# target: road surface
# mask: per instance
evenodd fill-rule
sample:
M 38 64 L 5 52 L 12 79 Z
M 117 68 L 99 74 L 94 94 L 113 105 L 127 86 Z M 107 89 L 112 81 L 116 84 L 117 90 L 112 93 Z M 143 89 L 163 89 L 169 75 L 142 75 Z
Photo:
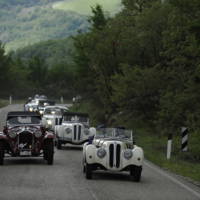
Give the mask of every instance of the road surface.
M 71 146 L 66 146 L 61 150 L 55 150 L 55 161 L 53 166 L 49 166 L 44 162 L 42 158 L 6 158 L 4 166 L 0 166 L 0 200 L 148 200 L 200 200 L 200 188 L 183 180 L 177 176 L 168 173 L 164 171 L 147 161 L 145 163 L 142 175 L 142 179 L 140 183 L 133 182 L 129 180 L 128 173 L 118 173 L 112 174 L 105 172 L 101 172 L 95 173 L 92 180 L 86 180 L 82 171 L 81 161 L 82 159 L 82 150 L 83 149 Z M 13 110 L 19 110 L 23 107 L 19 105 L 11 105 L 0 110 L 0 131 L 5 123 L 5 117 L 7 112 Z

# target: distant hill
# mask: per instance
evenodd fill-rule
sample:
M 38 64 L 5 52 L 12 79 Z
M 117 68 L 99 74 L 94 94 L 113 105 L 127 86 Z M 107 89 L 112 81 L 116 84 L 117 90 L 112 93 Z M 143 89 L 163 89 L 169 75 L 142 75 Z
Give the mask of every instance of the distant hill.
M 113 14 L 119 11 L 121 7 L 121 0 L 63 0 L 65 1 L 56 2 L 53 4 L 53 8 L 56 9 L 64 10 L 69 11 L 74 11 L 80 14 L 86 15 L 90 15 L 91 13 L 91 6 L 95 6 L 97 3 L 103 6 L 104 9 L 112 14 Z
M 86 30 L 88 26 L 87 19 L 85 16 L 82 16 L 74 12 L 67 12 L 59 10 L 52 9 L 52 5 L 50 1 L 47 1 L 47 4 L 45 6 L 41 1 L 37 0 L 34 6 L 32 1 L 27 1 L 24 5 L 22 2 L 13 6 L 8 4 L 4 4 L 4 8 L 0 7 L 0 40 L 6 44 L 6 50 L 15 50 L 19 48 L 27 46 L 38 42 L 47 40 L 52 39 L 59 39 L 67 37 L 76 34 L 79 29 Z
M 94 5 L 98 3 L 102 4 L 106 10 L 113 11 L 117 9 L 119 4 L 120 0 L 107 1 L 103 0 L 67 0 L 63 1 L 53 0 L 0 0 L 0 39 L 5 45 L 6 51 L 15 50 L 43 41 L 55 39 L 61 39 L 76 34 L 78 30 L 86 31 L 88 29 L 87 14 L 89 14 L 90 6 Z

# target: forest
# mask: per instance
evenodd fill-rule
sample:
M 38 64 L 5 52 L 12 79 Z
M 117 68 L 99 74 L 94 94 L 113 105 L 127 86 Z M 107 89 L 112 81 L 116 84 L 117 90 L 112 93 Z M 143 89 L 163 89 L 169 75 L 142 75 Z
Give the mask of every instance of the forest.
M 87 111 L 90 112 L 95 124 L 102 123 L 109 125 L 121 123 L 128 123 L 135 126 L 146 126 L 159 135 L 166 135 L 170 132 L 178 134 L 178 130 L 183 126 L 190 127 L 190 131 L 197 132 L 200 128 L 200 78 L 200 0 L 122 0 L 123 10 L 113 17 L 108 17 L 102 7 L 98 5 L 92 8 L 92 14 L 89 18 L 90 28 L 86 33 L 79 30 L 79 34 L 61 42 L 57 41 L 52 45 L 52 41 L 47 42 L 44 46 L 39 44 L 35 46 L 26 47 L 18 52 L 6 55 L 3 43 L 0 49 L 0 94 L 2 98 L 11 94 L 21 98 L 30 96 L 35 92 L 39 93 L 43 92 L 51 96 L 57 97 L 61 95 L 67 98 L 71 98 L 75 95 L 82 95 L 82 100 L 87 106 Z M 199 160 L 200 158 L 198 142 L 193 150 L 193 158 Z M 196 140 L 200 140 L 200 135 L 196 134 Z M 56 54 L 53 60 L 49 59 Z

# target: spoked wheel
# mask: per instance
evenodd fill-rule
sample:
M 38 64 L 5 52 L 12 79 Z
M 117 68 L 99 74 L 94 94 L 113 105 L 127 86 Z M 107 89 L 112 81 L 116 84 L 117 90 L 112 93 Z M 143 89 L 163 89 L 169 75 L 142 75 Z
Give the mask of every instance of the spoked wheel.
M 0 141 L 0 165 L 3 165 L 4 163 L 4 156 L 5 152 L 4 143 L 3 141 Z
M 92 179 L 92 166 L 93 165 L 89 164 L 86 163 L 85 167 L 85 171 L 86 179 Z
M 58 150 L 61 150 L 62 148 L 62 144 L 60 140 L 57 140 L 56 146 Z
M 53 140 L 50 140 L 45 143 L 44 152 L 44 159 L 47 160 L 47 164 L 50 165 L 52 165 L 54 160 L 54 145 Z
M 131 166 L 130 168 L 130 172 L 131 180 L 136 181 L 134 182 L 139 182 L 141 178 L 142 166 Z

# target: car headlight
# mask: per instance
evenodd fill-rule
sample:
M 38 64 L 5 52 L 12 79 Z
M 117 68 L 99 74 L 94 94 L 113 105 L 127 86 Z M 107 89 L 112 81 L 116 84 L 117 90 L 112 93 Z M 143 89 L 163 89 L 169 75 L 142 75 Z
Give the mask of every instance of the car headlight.
M 99 148 L 97 151 L 97 156 L 102 159 L 103 158 L 106 156 L 106 150 L 102 148 Z
M 16 137 L 16 133 L 13 131 L 9 131 L 11 132 L 8 132 L 9 137 L 12 138 L 12 139 Z
M 124 151 L 124 157 L 128 160 L 132 158 L 133 154 L 131 149 L 128 149 Z
M 42 116 L 43 112 L 41 109 L 39 112 Z
M 47 124 L 50 125 L 52 125 L 52 121 L 51 120 L 47 120 Z
M 37 130 L 34 134 L 36 138 L 38 138 L 42 136 L 42 132 L 38 130 L 38 132 Z
M 72 133 L 72 129 L 71 128 L 67 128 L 66 127 L 65 132 L 68 134 Z
M 89 135 L 90 131 L 89 133 L 89 129 L 85 128 L 84 130 L 84 134 L 87 135 Z
M 31 108 L 30 106 L 29 111 L 32 112 L 33 110 L 32 106 Z

